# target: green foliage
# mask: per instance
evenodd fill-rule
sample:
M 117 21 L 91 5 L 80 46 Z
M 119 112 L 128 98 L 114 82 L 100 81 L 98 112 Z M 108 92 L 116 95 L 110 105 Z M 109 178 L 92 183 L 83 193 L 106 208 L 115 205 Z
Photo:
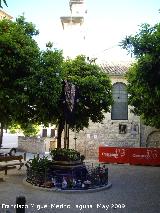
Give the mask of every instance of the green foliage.
M 138 33 L 133 36 L 129 36 L 121 42 L 121 44 L 122 48 L 126 49 L 130 53 L 131 51 L 138 60 L 141 56 L 143 56 L 149 54 L 155 56 L 156 56 L 159 50 L 160 34 L 160 25 L 158 24 L 157 24 L 154 26 L 153 27 L 148 24 L 142 24 L 140 27 L 139 33 Z
M 11 125 L 10 123 L 10 127 L 9 125 L 8 128 L 11 134 L 12 133 L 13 134 L 22 132 L 21 126 L 15 122 L 14 121 Z
M 22 127 L 21 127 L 23 131 L 23 133 L 24 135 L 29 137 L 32 136 L 37 136 L 37 135 L 40 130 L 40 126 L 36 124 L 32 124 L 28 123 L 28 124 L 24 126 L 22 124 Z
M 59 100 L 57 109 L 55 109 L 54 113 L 57 120 L 56 124 L 58 125 L 58 147 L 61 148 L 61 134 L 64 128 L 65 120 L 66 120 L 72 130 L 76 128 L 77 131 L 83 130 L 84 127 L 88 127 L 90 120 L 94 122 L 101 122 L 104 118 L 104 112 L 110 112 L 110 107 L 112 103 L 111 87 L 111 82 L 108 75 L 102 71 L 100 67 L 95 64 L 88 63 L 85 56 L 81 55 L 76 57 L 75 59 L 68 59 L 63 62 L 61 77 L 62 82 L 61 83 L 62 88 L 61 93 Z M 64 85 L 65 80 L 75 85 L 76 89 L 76 94 L 74 106 L 72 113 L 71 113 L 66 102 L 64 90 Z
M 15 133 L 23 133 L 24 135 L 29 137 L 30 136 L 37 136 L 37 135 L 40 130 L 40 126 L 38 124 L 26 123 L 28 124 L 23 124 L 19 125 L 21 124 L 15 122 L 14 120 L 8 127 L 8 128 L 10 132 L 10 133 L 14 134 Z
M 41 170 L 45 170 L 45 168 L 47 168 L 51 161 L 50 160 L 49 161 L 47 157 L 43 156 L 43 158 L 40 158 L 36 156 L 37 157 L 35 157 L 32 159 L 28 161 L 27 162 L 28 166 L 34 170 L 36 170 L 37 171 L 43 169 Z
M 21 16 L 17 18 L 16 21 L 19 25 L 23 26 L 23 30 L 24 29 L 26 34 L 30 36 L 34 36 L 35 34 L 35 36 L 39 34 L 39 33 L 38 29 L 37 31 L 35 25 L 31 22 L 27 22 L 25 21 L 25 17 L 23 16 Z
M 51 156 L 53 161 L 76 161 L 81 159 L 80 157 L 80 153 L 78 151 L 71 149 L 66 149 L 59 148 L 52 150 L 50 153 Z
M 37 32 L 34 25 L 25 21 L 24 17 L 20 17 L 14 22 L 10 20 L 4 19 L 0 21 L 0 74 L 1 78 L 0 83 L 0 121 L 2 128 L 7 128 L 13 124 L 13 122 L 21 124 L 31 123 L 31 119 L 34 119 L 35 109 L 33 104 L 34 94 L 30 95 L 25 89 L 30 81 L 33 77 L 39 68 L 40 60 L 40 51 L 38 45 L 32 37 Z M 0 140 L 0 146 L 2 142 L 2 134 Z
M 47 50 L 40 52 L 39 48 L 33 37 L 38 34 L 38 32 L 33 24 L 25 21 L 25 17 L 21 16 L 14 22 L 5 19 L 0 22 L 0 73 L 1 77 L 0 86 L 0 121 L 3 126 L 7 127 L 13 125 L 13 123 L 18 123 L 23 130 L 25 135 L 35 135 L 38 131 L 33 124 L 41 124 L 39 123 L 47 124 L 56 122 L 55 113 L 58 107 L 59 99 L 61 95 L 62 88 L 61 75 L 62 65 L 63 59 L 62 52 L 55 49 L 51 50 L 52 46 L 50 42 L 48 44 Z
M 155 127 L 160 128 L 160 109 L 159 105 L 160 101 L 160 59 L 159 54 L 160 56 L 160 24 L 156 24 L 156 25 L 152 27 L 146 23 L 141 26 L 140 32 L 134 36 L 130 36 L 122 42 L 122 48 L 126 49 L 134 54 L 137 60 L 132 66 L 127 74 L 128 86 L 128 91 L 130 95 L 129 100 L 130 105 L 134 106 L 134 111 L 137 115 L 141 115 L 146 125 L 154 126 Z
M 37 122 L 42 123 L 46 125 L 49 123 L 56 123 L 56 119 L 57 119 L 56 115 L 55 115 L 59 106 L 58 107 L 60 97 L 62 92 L 62 75 L 61 77 L 63 58 L 62 53 L 63 52 L 55 49 L 52 50 L 50 46 L 46 51 L 42 51 L 40 57 L 40 63 L 39 68 L 36 72 L 30 79 L 27 83 L 27 88 L 28 88 L 27 92 L 30 98 L 31 105 L 33 106 L 34 112 L 34 122 Z
M 76 86 L 76 97 L 74 113 L 74 119 L 70 121 L 70 127 L 73 129 L 76 123 L 77 130 L 83 129 L 84 127 L 88 127 L 90 119 L 94 122 L 101 122 L 104 117 L 104 112 L 110 112 L 110 107 L 112 103 L 111 88 L 111 82 L 107 74 L 102 71 L 99 66 L 95 64 L 91 64 L 87 62 L 85 56 L 78 56 L 74 60 L 68 59 L 64 64 L 63 70 L 64 74 L 64 79 L 68 79 L 71 82 Z
M 30 23 L 25 22 L 25 27 L 24 24 L 24 17 L 19 17 L 16 22 L 10 20 L 4 19 L 0 21 L 0 74 L 1 78 L 0 83 L 0 121 L 3 126 L 8 126 L 13 120 L 21 122 L 21 123 L 26 122 L 32 117 L 33 113 L 33 109 L 31 109 L 29 101 L 30 100 L 28 95 L 24 89 L 27 83 L 33 75 L 38 68 L 39 64 L 40 52 L 38 45 L 32 37 L 31 33 L 36 31 L 35 27 Z M 30 26 L 28 32 L 26 30 L 27 26 Z
M 41 124 L 48 125 L 48 123 L 53 123 L 61 126 L 61 133 L 64 127 L 64 122 L 66 119 L 66 103 L 64 103 L 64 80 L 67 80 L 76 85 L 76 101 L 74 109 L 73 116 L 69 116 L 67 120 L 72 129 L 76 126 L 77 131 L 89 126 L 89 120 L 96 122 L 101 122 L 104 117 L 103 112 L 109 112 L 112 103 L 111 90 L 111 83 L 108 76 L 97 65 L 86 62 L 86 58 L 83 56 L 79 56 L 73 60 L 68 60 L 64 61 L 62 51 L 53 48 L 53 44 L 50 42 L 47 43 L 45 51 L 40 51 L 38 46 L 33 37 L 38 34 L 38 32 L 33 24 L 25 21 L 25 17 L 21 16 L 14 22 L 5 19 L 0 22 L 0 74 L 1 78 L 0 87 L 0 121 L 2 125 L 7 127 L 14 122 L 19 124 L 24 131 L 25 134 L 29 135 L 36 134 L 36 130 L 32 124 Z

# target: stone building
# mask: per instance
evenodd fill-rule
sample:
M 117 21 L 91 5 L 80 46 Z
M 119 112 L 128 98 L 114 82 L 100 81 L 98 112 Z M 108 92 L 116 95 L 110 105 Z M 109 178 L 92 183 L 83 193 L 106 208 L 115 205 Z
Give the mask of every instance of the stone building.
M 127 82 L 125 78 L 125 74 L 129 67 L 131 63 L 124 63 L 106 63 L 101 65 L 103 70 L 110 76 L 112 83 L 113 87 L 112 91 L 114 102 L 114 104 L 111 108 L 111 112 L 106 114 L 105 113 L 105 118 L 102 123 L 94 123 L 90 122 L 89 128 L 86 128 L 78 133 L 74 132 L 70 132 L 70 148 L 73 148 L 79 151 L 87 157 L 85 158 L 98 158 L 98 146 L 109 146 L 142 147 L 160 147 L 160 130 L 155 129 L 144 125 L 138 116 L 134 115 L 131 111 L 132 107 L 128 105 L 128 94 L 126 88 Z M 84 27 L 87 21 L 86 16 L 86 11 L 85 0 L 68 0 L 70 9 L 70 15 L 60 17 L 64 33 L 64 50 L 67 54 L 66 55 L 72 58 L 79 54 L 83 53 L 85 55 L 87 53 L 84 48 L 85 44 L 84 41 L 87 36 L 85 33 Z M 80 45 L 81 49 L 78 49 Z M 66 44 L 68 45 L 66 49 Z
M 0 20 L 4 19 L 5 18 L 10 19 L 14 18 L 11 16 L 3 10 L 0 9 Z
M 112 83 L 112 92 L 114 103 L 111 108 L 111 112 L 105 114 L 105 118 L 102 123 L 94 123 L 90 122 L 89 128 L 85 128 L 84 131 L 80 131 L 79 133 L 75 133 L 71 132 L 70 135 L 70 148 L 73 148 L 79 151 L 86 156 L 87 159 L 98 159 L 98 150 L 99 146 L 138 147 L 160 147 L 160 130 L 143 125 L 140 119 L 140 117 L 135 115 L 131 112 L 132 108 L 131 106 L 128 106 L 128 94 L 126 88 L 127 82 L 125 78 L 125 74 L 131 64 L 127 63 L 121 63 L 119 64 L 103 64 L 102 69 L 110 76 Z
M 110 76 L 112 83 L 113 87 L 112 91 L 114 102 L 110 112 L 105 114 L 105 117 L 102 123 L 96 123 L 90 122 L 89 127 L 78 133 L 70 131 L 69 140 L 70 148 L 75 149 L 81 153 L 85 155 L 86 159 L 97 159 L 99 146 L 122 147 L 160 147 L 160 130 L 146 126 L 141 121 L 139 116 L 134 115 L 131 111 L 132 107 L 128 105 L 128 94 L 126 88 L 127 82 L 125 78 L 125 74 L 128 69 L 130 65 L 129 63 L 121 64 L 103 64 L 102 69 Z M 56 138 L 57 132 L 56 128 L 42 128 L 40 138 L 29 138 L 19 137 L 19 149 L 29 152 L 37 153 L 41 153 L 48 152 L 49 150 L 57 147 L 56 142 Z M 64 136 L 62 134 L 62 142 Z

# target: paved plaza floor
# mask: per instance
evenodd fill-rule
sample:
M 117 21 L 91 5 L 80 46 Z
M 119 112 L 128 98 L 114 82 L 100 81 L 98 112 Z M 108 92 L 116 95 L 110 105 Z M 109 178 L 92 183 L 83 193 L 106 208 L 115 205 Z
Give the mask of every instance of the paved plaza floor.
M 26 196 L 26 209 L 25 213 L 31 213 L 36 212 L 43 213 L 75 213 L 79 212 L 88 213 L 103 213 L 107 212 L 120 213 L 156 213 L 160 212 L 160 167 L 142 166 L 119 165 L 113 164 L 108 165 L 109 171 L 109 180 L 112 184 L 111 188 L 102 191 L 89 193 L 90 192 L 82 193 L 78 192 L 74 193 L 65 193 L 41 190 L 28 186 L 23 183 L 23 179 L 25 178 L 25 166 L 20 172 L 16 169 L 8 171 L 8 175 L 6 176 L 3 175 L 4 172 L 0 172 L 0 176 L 3 176 L 5 181 L 0 183 L 0 213 L 6 212 L 7 208 L 9 208 L 11 213 L 15 212 L 14 207 L 15 201 L 17 196 Z

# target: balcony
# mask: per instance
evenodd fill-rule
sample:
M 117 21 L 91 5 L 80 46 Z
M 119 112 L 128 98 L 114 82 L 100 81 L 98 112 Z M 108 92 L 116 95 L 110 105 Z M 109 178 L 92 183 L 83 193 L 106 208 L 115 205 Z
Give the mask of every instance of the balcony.
M 78 24 L 82 25 L 84 21 L 84 17 L 82 16 L 72 16 L 74 17 L 70 16 L 62 16 L 64 17 L 60 17 L 63 28 L 64 30 L 64 24 L 69 24 L 74 25 Z

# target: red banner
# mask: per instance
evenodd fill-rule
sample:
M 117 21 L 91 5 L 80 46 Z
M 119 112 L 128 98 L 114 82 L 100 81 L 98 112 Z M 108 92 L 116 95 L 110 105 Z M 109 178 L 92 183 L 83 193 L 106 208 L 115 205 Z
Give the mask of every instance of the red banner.
M 130 151 L 129 163 L 132 164 L 149 165 L 160 165 L 160 149 L 156 148 L 131 148 Z
M 137 165 L 160 165 L 160 148 L 135 148 L 117 147 L 99 147 L 99 162 L 112 163 L 127 163 Z
M 128 149 L 119 147 L 99 147 L 99 162 L 114 163 L 128 163 L 129 159 L 128 158 L 128 152 L 127 154 Z

